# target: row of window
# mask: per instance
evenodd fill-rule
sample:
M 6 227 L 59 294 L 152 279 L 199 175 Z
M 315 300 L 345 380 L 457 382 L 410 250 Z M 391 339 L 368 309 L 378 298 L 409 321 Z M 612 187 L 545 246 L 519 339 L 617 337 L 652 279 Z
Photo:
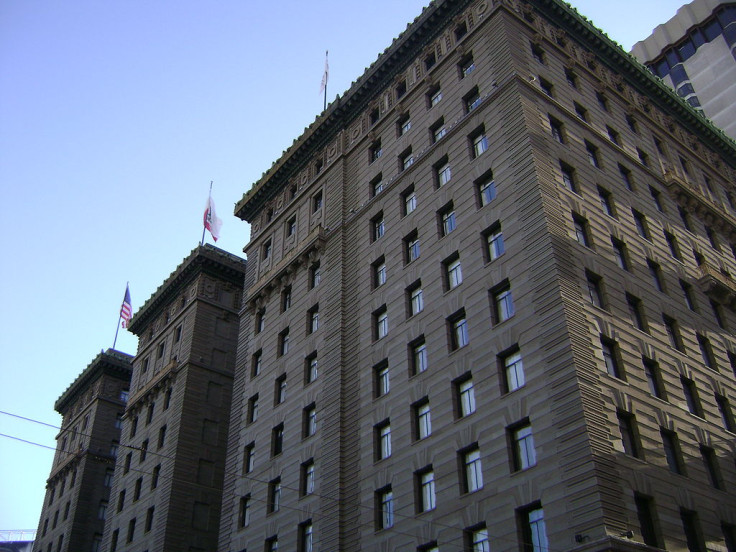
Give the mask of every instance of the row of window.
M 133 543 L 135 536 L 137 522 L 137 518 L 134 517 L 129 520 L 127 528 L 127 532 L 125 538 L 125 543 Z M 153 526 L 155 507 L 152 506 L 147 509 L 146 514 L 145 522 L 143 530 L 143 534 L 150 532 Z M 120 538 L 120 529 L 115 529 L 111 535 L 111 541 L 110 552 L 116 552 L 118 546 L 118 542 Z

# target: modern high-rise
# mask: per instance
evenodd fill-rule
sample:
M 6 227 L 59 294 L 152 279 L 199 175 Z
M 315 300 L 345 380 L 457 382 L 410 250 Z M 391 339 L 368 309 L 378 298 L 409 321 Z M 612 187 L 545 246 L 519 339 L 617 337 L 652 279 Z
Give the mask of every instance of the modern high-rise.
M 679 8 L 675 16 L 665 23 L 658 26 L 650 36 L 634 45 L 631 53 L 640 61 L 650 67 L 652 72 L 673 88 L 695 108 L 700 109 L 732 138 L 736 140 L 736 4 L 722 0 L 695 0 Z
M 109 348 L 97 356 L 56 401 L 54 407 L 63 417 L 57 440 L 57 448 L 46 486 L 46 492 L 36 537 L 33 548 L 34 552 L 99 551 L 103 535 L 105 515 L 114 473 L 115 459 L 119 449 L 121 425 L 130 386 L 132 356 Z
M 217 548 L 232 386 L 245 260 L 206 244 L 196 248 L 135 314 L 127 327 L 139 338 L 130 387 L 130 395 L 123 419 L 120 446 L 101 551 L 211 551 Z
M 219 551 L 496 550 L 735 550 L 736 543 L 736 466 L 735 461 L 736 329 L 736 147 L 688 104 L 572 9 L 560 0 L 435 0 L 347 91 L 328 107 L 236 204 L 236 215 L 251 225 L 233 400 Z

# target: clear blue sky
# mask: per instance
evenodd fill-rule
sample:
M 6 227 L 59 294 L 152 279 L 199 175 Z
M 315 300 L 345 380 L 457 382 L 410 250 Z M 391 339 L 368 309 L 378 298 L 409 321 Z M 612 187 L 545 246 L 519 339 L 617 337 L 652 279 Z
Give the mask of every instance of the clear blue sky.
M 0 5 L 0 179 L 6 244 L 0 276 L 0 411 L 59 425 L 61 417 L 52 409 L 56 399 L 100 351 L 112 346 L 125 284 L 129 281 L 135 311 L 199 242 L 209 182 L 214 181 L 213 196 L 224 224 L 218 246 L 238 255 L 248 240 L 249 226 L 232 215 L 234 204 L 321 111 L 320 85 L 326 48 L 330 50 L 329 99 L 341 94 L 419 13 L 426 0 L 373 0 L 369 3 L 341 0 L 258 2 L 251 0 L 106 0 L 1 0 Z M 53 451 L 0 436 L 0 530 L 36 529 Z M 572 4 L 627 50 L 674 14 L 683 0 L 619 1 L 577 0 Z M 0 433 L 54 448 L 56 431 L 0 413 Z M 134 355 L 137 338 L 122 330 L 116 348 Z

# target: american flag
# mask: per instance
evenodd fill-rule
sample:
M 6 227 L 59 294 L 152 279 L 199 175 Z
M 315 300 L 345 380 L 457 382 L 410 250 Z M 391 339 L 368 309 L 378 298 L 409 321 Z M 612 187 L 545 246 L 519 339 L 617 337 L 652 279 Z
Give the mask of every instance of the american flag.
M 128 323 L 132 316 L 132 307 L 130 294 L 128 285 L 126 285 L 126 290 L 123 302 L 121 308 L 120 312 L 120 316 L 122 320 L 122 327 L 127 329 Z

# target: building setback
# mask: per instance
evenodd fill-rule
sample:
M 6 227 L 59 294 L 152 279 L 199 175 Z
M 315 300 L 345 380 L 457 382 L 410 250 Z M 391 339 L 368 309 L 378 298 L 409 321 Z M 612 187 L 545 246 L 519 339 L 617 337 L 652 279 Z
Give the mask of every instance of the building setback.
M 134 359 L 129 401 L 125 412 L 120 447 L 101 551 L 211 551 L 217 547 L 233 375 L 245 261 L 210 245 L 198 246 L 182 263 L 132 318 L 128 328 L 139 337 L 138 353 Z
M 673 18 L 656 28 L 650 36 L 634 45 L 631 53 L 640 61 L 645 64 L 668 85 L 672 87 L 695 108 L 700 109 L 732 138 L 736 140 L 736 4 L 719 0 L 696 0 L 681 7 Z
M 91 551 L 100 549 L 103 532 L 106 506 L 109 500 L 116 455 L 119 447 L 121 425 L 129 388 L 132 369 L 131 356 L 109 348 L 97 356 L 57 400 L 54 407 L 63 417 L 52 468 L 47 481 L 45 497 L 33 548 L 37 552 Z
M 219 551 L 496 550 L 734 550 L 736 519 L 733 404 L 736 399 L 736 281 L 736 211 L 728 199 L 736 190 L 736 148 L 683 100 L 564 3 L 557 0 L 433 1 L 344 95 L 333 103 L 238 202 L 235 214 L 252 225 L 237 357 Z

